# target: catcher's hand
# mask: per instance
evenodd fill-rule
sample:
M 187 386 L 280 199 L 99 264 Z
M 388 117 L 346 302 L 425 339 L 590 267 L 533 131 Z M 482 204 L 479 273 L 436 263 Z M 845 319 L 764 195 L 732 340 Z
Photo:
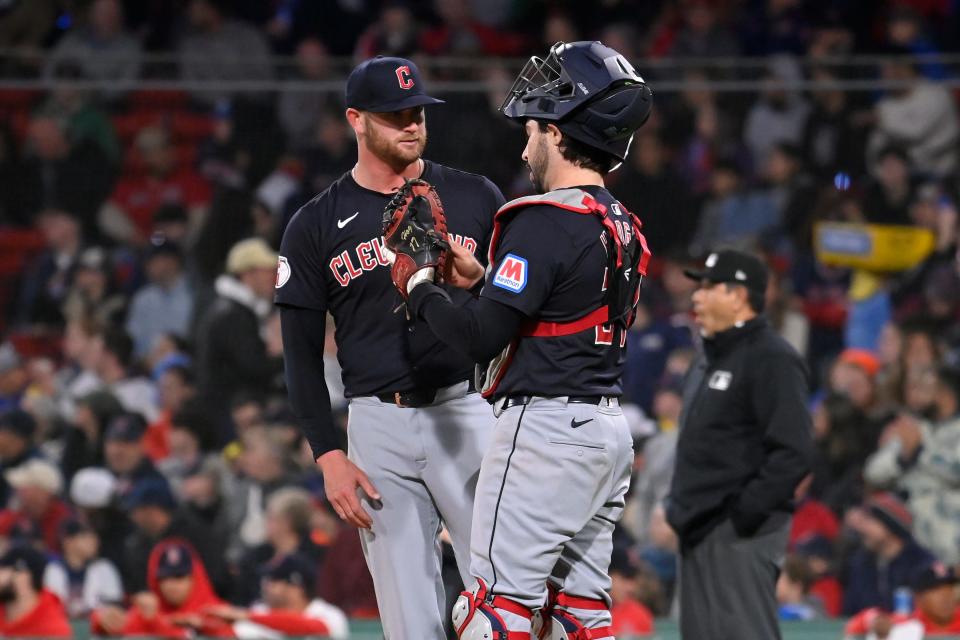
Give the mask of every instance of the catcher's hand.
M 485 269 L 470 250 L 455 240 L 451 240 L 449 253 L 447 257 L 447 273 L 443 274 L 443 279 L 446 284 L 463 289 L 471 289 L 485 276 Z
M 393 253 L 391 275 L 393 282 L 403 298 L 407 299 L 411 290 L 418 284 L 425 281 L 434 282 L 438 273 L 443 274 L 446 267 L 448 245 L 446 221 L 441 201 L 434 187 L 419 178 L 406 181 L 385 208 L 383 216 L 383 234 L 385 247 Z

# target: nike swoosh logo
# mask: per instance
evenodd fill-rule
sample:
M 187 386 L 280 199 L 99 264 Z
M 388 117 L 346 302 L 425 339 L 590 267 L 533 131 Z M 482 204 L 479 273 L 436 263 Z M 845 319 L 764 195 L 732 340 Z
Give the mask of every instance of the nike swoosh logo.
M 575 429 L 580 427 L 587 423 L 592 421 L 594 419 L 587 419 L 582 421 L 578 421 L 575 419 L 571 419 L 571 423 L 570 424 L 571 428 Z
M 339 229 L 343 228 L 356 217 L 360 214 L 358 210 L 356 213 L 349 217 L 345 219 L 339 220 L 337 224 Z

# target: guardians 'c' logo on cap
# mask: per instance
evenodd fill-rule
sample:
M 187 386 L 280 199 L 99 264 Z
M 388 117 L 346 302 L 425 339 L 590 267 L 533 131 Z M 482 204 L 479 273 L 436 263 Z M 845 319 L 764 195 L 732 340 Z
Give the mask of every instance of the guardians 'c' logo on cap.
M 409 66 L 404 65 L 396 68 L 396 74 L 400 87 L 405 90 L 411 89 L 415 85 Z

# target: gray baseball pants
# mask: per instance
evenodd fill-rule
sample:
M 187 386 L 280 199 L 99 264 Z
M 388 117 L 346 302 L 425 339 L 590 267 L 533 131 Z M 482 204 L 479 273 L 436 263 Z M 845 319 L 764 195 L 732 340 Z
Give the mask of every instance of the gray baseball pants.
M 491 594 L 503 596 L 534 610 L 545 604 L 548 581 L 570 596 L 603 600 L 609 607 L 610 567 L 613 528 L 622 514 L 633 461 L 632 437 L 616 398 L 602 400 L 599 405 L 568 403 L 567 398 L 537 398 L 525 405 L 508 408 L 500 414 L 480 471 L 471 536 L 471 573 L 485 582 Z M 608 610 L 570 610 L 590 629 L 610 624 Z M 530 631 L 530 621 L 498 609 L 511 631 Z
M 349 405 L 348 432 L 348 456 L 367 475 L 381 495 L 383 507 L 377 511 L 363 503 L 373 522 L 372 529 L 360 531 L 364 554 L 374 582 L 382 624 L 387 640 L 443 640 L 445 636 L 443 621 L 447 615 L 441 576 L 440 527 L 447 526 L 463 582 L 469 585 L 469 542 L 475 489 L 481 460 L 492 432 L 492 407 L 476 393 L 468 394 L 466 381 L 439 391 L 434 404 L 423 408 L 401 408 L 372 397 L 353 398 Z

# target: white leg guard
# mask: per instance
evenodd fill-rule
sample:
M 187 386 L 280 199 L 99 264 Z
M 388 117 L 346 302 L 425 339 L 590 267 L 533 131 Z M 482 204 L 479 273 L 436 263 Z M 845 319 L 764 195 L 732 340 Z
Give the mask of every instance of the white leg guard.
M 489 594 L 483 581 L 478 579 L 471 591 L 463 591 L 456 601 L 452 613 L 452 620 L 459 640 L 531 640 L 531 633 L 524 631 L 511 631 L 497 609 L 499 609 L 530 620 L 533 615 L 531 611 L 522 605 L 506 598 Z

